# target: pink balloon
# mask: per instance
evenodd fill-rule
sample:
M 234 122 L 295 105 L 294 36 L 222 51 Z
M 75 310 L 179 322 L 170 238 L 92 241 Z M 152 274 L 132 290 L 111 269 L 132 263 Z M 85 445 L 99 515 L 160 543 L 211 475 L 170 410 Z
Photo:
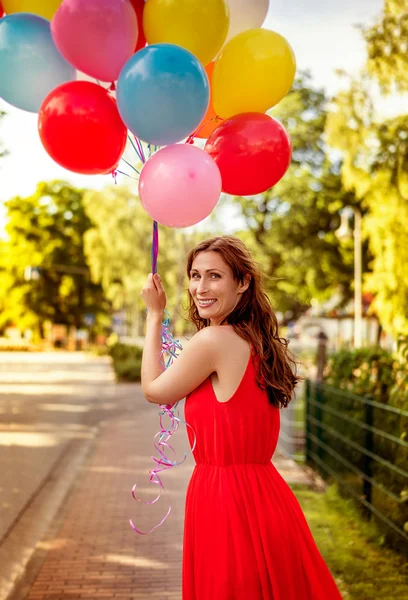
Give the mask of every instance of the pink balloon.
M 212 211 L 218 202 L 221 191 L 221 174 L 214 160 L 205 152 L 199 148 L 188 144 L 173 144 L 161 149 L 148 160 L 142 169 L 139 182 L 139 194 L 144 208 L 154 220 L 166 226 L 181 228 L 191 226 L 206 218 Z
M 66 60 L 79 70 L 90 76 L 103 81 L 114 81 L 118 78 L 120 71 L 127 60 L 132 56 L 138 37 L 138 24 L 136 14 L 130 0 L 68 0 L 64 0 L 51 21 L 51 30 L 54 41 L 57 47 Z

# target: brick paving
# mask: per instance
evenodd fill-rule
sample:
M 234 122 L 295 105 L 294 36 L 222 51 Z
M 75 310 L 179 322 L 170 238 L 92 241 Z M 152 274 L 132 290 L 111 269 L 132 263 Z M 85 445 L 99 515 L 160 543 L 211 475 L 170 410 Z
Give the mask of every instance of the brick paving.
M 133 500 L 131 492 L 134 483 L 138 483 L 139 495 L 148 500 L 156 497 L 158 486 L 149 483 L 149 470 L 154 466 L 151 457 L 153 452 L 152 439 L 158 428 L 158 408 L 145 402 L 142 396 L 140 386 L 117 386 L 117 402 L 121 404 L 121 415 L 103 423 L 93 451 L 81 469 L 80 474 L 60 513 L 57 524 L 52 532 L 38 544 L 39 550 L 46 553 L 46 558 L 27 596 L 27 600 L 53 600 L 71 598 L 102 598 L 145 599 L 149 597 L 166 600 L 181 599 L 181 565 L 185 491 L 194 465 L 192 458 L 162 477 L 172 502 L 172 511 L 167 521 L 150 535 L 142 536 L 134 532 L 129 523 L 129 518 L 144 531 L 153 527 L 167 511 L 168 502 L 164 496 L 155 505 L 146 506 Z M 180 428 L 177 434 L 176 447 L 181 456 L 188 448 L 185 432 Z
M 80 470 L 76 481 L 59 512 L 58 517 L 47 534 L 38 545 L 33 561 L 37 566 L 37 571 L 23 597 L 27 600 L 106 599 L 134 600 L 139 599 L 181 600 L 181 569 L 184 510 L 186 488 L 194 466 L 194 460 L 189 453 L 185 463 L 163 474 L 163 482 L 171 497 L 172 511 L 167 521 L 150 535 L 142 536 L 134 532 L 129 523 L 129 517 L 145 532 L 156 524 L 168 510 L 167 500 L 164 496 L 154 506 L 145 506 L 135 501 L 131 495 L 132 484 L 139 483 L 136 492 L 146 500 L 154 498 L 159 486 L 149 484 L 149 471 L 153 466 L 153 437 L 158 429 L 158 407 L 147 403 L 144 399 L 139 385 L 116 385 L 114 394 L 118 409 L 103 421 L 92 451 Z M 276 454 L 274 463 L 288 481 L 312 483 L 311 478 L 291 461 Z M 189 450 L 185 428 L 181 427 L 175 435 L 175 445 L 179 460 Z

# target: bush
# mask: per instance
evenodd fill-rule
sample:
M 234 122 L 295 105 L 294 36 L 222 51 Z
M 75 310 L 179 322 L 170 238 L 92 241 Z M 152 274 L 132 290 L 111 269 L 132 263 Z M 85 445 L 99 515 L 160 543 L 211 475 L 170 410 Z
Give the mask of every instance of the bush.
M 110 355 L 109 349 L 106 345 L 92 344 L 87 350 L 90 354 L 101 357 Z
M 136 346 L 132 346 L 120 343 L 116 343 L 109 348 L 109 355 L 111 356 L 114 370 L 117 381 L 136 382 L 140 382 L 141 376 L 142 348 Z
M 332 355 L 329 360 L 325 373 L 325 383 L 341 389 L 346 390 L 358 395 L 370 395 L 387 402 L 395 383 L 397 374 L 403 367 L 397 357 L 392 353 L 379 347 L 351 349 L 344 349 Z
M 379 347 L 348 350 L 341 350 L 330 357 L 325 373 L 324 385 L 321 391 L 317 390 L 320 402 L 350 418 L 362 423 L 366 422 L 365 407 L 358 397 L 368 397 L 377 402 L 404 411 L 408 411 L 408 367 L 402 352 L 400 356 Z M 372 459 L 372 477 L 381 487 L 393 494 L 394 499 L 377 487 L 372 487 L 372 505 L 403 529 L 408 527 L 408 482 L 404 475 L 393 470 L 380 461 Z M 367 431 L 355 424 L 325 410 L 320 410 L 320 417 L 324 424 L 321 433 L 321 440 L 343 458 L 363 472 L 365 463 L 364 454 L 356 448 L 331 435 L 325 428 L 330 427 L 357 444 L 365 447 Z M 408 462 L 408 448 L 373 431 L 372 435 L 373 453 L 404 471 Z M 407 440 L 408 418 L 396 412 L 390 412 L 375 406 L 372 409 L 373 427 L 402 440 Z M 357 493 L 361 494 L 361 477 L 323 449 L 322 452 L 325 463 L 338 473 Z M 388 542 L 397 547 L 401 544 L 401 537 L 388 528 L 383 531 Z M 342 395 L 338 390 L 350 392 Z
M 5 338 L 0 338 L 0 351 L 10 352 L 11 351 L 21 352 L 22 351 L 30 351 L 30 343 L 26 340 L 22 339 L 16 340 Z

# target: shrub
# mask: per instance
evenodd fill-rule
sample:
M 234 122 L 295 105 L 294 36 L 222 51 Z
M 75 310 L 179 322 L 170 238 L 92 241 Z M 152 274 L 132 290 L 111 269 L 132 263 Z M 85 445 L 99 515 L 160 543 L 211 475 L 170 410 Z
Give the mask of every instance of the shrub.
M 324 387 L 317 393 L 322 404 L 341 412 L 345 419 L 320 409 L 320 416 L 324 425 L 321 432 L 321 440 L 342 457 L 360 470 L 364 471 L 365 460 L 362 452 L 330 434 L 325 428 L 330 427 L 354 442 L 366 448 L 367 430 L 347 421 L 347 417 L 363 423 L 366 419 L 366 407 L 357 397 L 368 397 L 377 402 L 404 411 L 408 411 L 408 366 L 402 350 L 399 354 L 375 347 L 350 350 L 342 350 L 331 356 L 325 371 Z M 376 486 L 372 488 L 372 505 L 404 530 L 408 524 L 408 482 L 406 477 L 373 458 L 372 463 L 372 477 L 380 486 L 393 494 L 394 499 Z M 373 431 L 372 436 L 372 453 L 405 471 L 408 463 L 408 448 L 401 445 Z M 406 416 L 374 406 L 372 409 L 373 427 L 402 440 L 407 440 L 408 420 Z M 324 449 L 320 451 L 325 462 L 343 478 L 357 492 L 361 494 L 361 477 Z M 387 541 L 396 546 L 400 546 L 402 539 L 390 529 L 384 530 Z M 337 390 L 349 392 L 345 394 Z M 401 500 L 396 502 L 395 496 Z
M 136 382 L 140 382 L 141 378 L 141 374 L 142 348 L 121 343 L 116 343 L 109 348 L 109 354 L 112 359 L 114 371 L 118 381 Z

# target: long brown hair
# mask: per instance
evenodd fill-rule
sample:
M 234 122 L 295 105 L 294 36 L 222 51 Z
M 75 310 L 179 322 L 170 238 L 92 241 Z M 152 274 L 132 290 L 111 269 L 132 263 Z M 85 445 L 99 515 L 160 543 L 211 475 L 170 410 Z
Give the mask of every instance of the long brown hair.
M 279 408 L 287 406 L 292 398 L 292 393 L 296 385 L 302 378 L 296 374 L 297 361 L 292 357 L 288 350 L 288 340 L 279 336 L 278 329 L 278 322 L 269 298 L 265 292 L 261 270 L 242 241 L 233 236 L 220 236 L 203 241 L 190 251 L 187 258 L 187 274 L 189 278 L 194 259 L 200 252 L 211 251 L 219 253 L 226 264 L 230 267 L 235 281 L 242 283 L 250 278 L 249 288 L 245 291 L 237 305 L 221 324 L 227 324 L 232 325 L 236 333 L 251 344 L 254 352 L 260 359 L 256 381 L 261 390 L 266 390 L 270 403 Z M 189 293 L 188 318 L 194 323 L 198 331 L 210 325 L 210 321 L 200 317 L 193 299 Z

